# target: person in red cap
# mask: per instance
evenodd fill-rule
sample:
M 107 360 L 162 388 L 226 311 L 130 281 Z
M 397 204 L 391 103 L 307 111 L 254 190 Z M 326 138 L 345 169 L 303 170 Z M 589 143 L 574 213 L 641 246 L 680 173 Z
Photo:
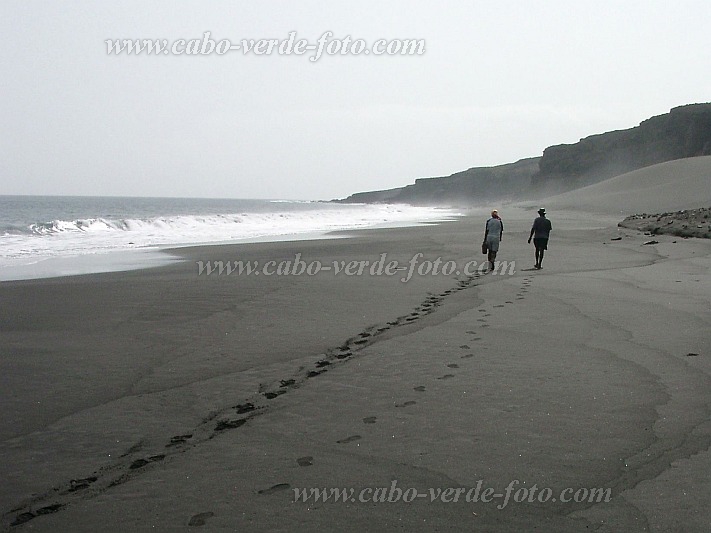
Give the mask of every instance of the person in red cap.
M 546 211 L 543 207 L 538 210 L 539 217 L 534 220 L 528 240 L 529 245 L 533 239 L 535 249 L 535 269 L 541 269 L 545 250 L 547 250 L 547 245 L 552 225 L 550 221 L 546 217 Z

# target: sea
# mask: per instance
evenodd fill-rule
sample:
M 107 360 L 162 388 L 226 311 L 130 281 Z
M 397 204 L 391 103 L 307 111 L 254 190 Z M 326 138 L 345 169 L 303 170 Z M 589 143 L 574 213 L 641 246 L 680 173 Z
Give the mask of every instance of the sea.
M 346 204 L 316 201 L 228 199 L 102 197 L 37 196 L 0 196 L 0 281 L 40 278 L 135 269 L 166 264 L 178 258 L 165 253 L 165 249 L 191 245 L 300 239 L 322 237 L 329 231 L 381 227 L 406 226 L 452 219 L 462 215 L 457 210 L 435 207 L 419 207 L 401 204 Z

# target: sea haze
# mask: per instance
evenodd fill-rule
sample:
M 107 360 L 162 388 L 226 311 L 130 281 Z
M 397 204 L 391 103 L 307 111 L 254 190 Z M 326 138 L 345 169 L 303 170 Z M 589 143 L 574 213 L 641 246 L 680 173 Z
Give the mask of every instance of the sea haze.
M 301 238 L 341 229 L 351 229 L 387 225 L 408 225 L 450 218 L 459 213 L 448 209 L 402 205 L 335 204 L 322 202 L 268 200 L 94 197 L 0 196 L 0 280 L 21 279 L 127 269 L 164 263 L 170 257 L 154 253 L 162 248 L 208 243 Z

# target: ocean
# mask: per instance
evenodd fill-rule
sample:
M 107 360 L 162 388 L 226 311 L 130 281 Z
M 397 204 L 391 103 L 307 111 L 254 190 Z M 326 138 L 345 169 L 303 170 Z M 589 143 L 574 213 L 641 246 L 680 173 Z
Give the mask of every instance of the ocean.
M 162 264 L 175 259 L 159 251 L 165 248 L 199 244 L 293 239 L 319 236 L 329 231 L 382 226 L 409 225 L 453 218 L 460 214 L 456 211 L 444 208 L 378 204 L 341 204 L 321 202 L 273 200 L 95 197 L 0 196 L 0 280 L 25 279 L 130 269 Z

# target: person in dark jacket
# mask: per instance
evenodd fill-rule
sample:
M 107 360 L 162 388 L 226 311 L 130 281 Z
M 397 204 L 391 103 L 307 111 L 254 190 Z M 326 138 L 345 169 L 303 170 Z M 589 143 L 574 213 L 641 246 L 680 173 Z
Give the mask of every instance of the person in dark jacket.
M 528 240 L 529 245 L 533 239 L 535 249 L 535 269 L 541 269 L 545 250 L 547 250 L 547 246 L 552 225 L 550 221 L 546 217 L 546 211 L 543 207 L 538 210 L 539 217 L 534 220 Z

